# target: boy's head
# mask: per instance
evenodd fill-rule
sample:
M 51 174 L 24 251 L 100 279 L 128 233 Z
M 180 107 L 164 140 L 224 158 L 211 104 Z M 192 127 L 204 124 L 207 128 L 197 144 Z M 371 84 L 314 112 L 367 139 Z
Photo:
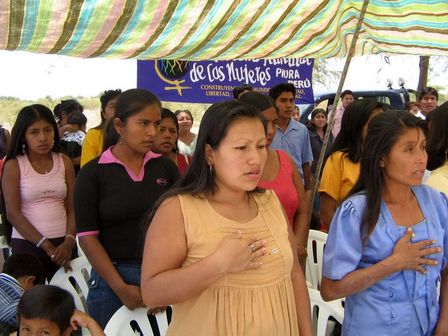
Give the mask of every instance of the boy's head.
M 44 284 L 44 270 L 42 265 L 40 261 L 35 257 L 33 255 L 21 253 L 17 253 L 8 257 L 5 261 L 2 272 L 11 276 L 15 278 L 20 284 L 22 288 L 26 291 L 38 284 Z
M 350 90 L 345 90 L 341 93 L 340 97 L 342 104 L 343 108 L 345 109 L 349 104 L 355 100 L 353 92 Z
M 428 116 L 437 106 L 438 97 L 438 93 L 437 90 L 431 87 L 424 87 L 418 94 L 418 100 L 417 100 L 420 110 L 421 111 L 423 115 Z
M 76 125 L 78 126 L 80 130 L 85 130 L 87 122 L 87 117 L 82 113 L 77 111 L 70 114 L 70 115 L 67 120 L 68 122 L 68 124 Z
M 74 300 L 69 292 L 59 287 L 50 285 L 38 285 L 26 292 L 19 301 L 17 314 L 19 323 L 19 334 L 23 334 L 27 335 L 27 332 L 32 335 L 45 333 L 50 336 L 67 336 L 71 334 L 72 329 L 70 325 L 70 320 L 75 310 L 75 305 Z
M 269 95 L 274 101 L 276 105 L 278 112 L 279 119 L 283 119 L 287 120 L 291 118 L 295 107 L 295 103 L 296 89 L 294 85 L 290 83 L 282 83 L 275 86 L 269 90 Z

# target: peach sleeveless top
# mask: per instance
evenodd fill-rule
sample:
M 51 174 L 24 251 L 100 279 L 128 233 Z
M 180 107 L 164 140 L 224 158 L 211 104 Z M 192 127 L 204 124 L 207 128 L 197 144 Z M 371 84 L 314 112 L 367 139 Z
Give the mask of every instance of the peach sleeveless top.
M 254 198 L 258 206 L 258 215 L 247 223 L 240 223 L 224 217 L 217 213 L 206 198 L 201 198 L 190 195 L 179 195 L 183 215 L 188 249 L 187 256 L 181 267 L 186 267 L 213 253 L 223 238 L 238 230 L 242 231 L 242 238 L 257 237 L 266 240 L 268 253 L 259 259 L 263 264 L 263 268 L 256 270 L 249 270 L 239 273 L 228 274 L 204 290 L 198 295 L 178 304 L 173 305 L 173 317 L 166 336 L 180 335 L 211 336 L 216 335 L 229 336 L 243 335 L 247 336 L 298 335 L 296 308 L 291 278 L 293 259 L 292 251 L 288 238 L 288 224 L 276 195 L 271 190 L 263 193 L 254 193 Z

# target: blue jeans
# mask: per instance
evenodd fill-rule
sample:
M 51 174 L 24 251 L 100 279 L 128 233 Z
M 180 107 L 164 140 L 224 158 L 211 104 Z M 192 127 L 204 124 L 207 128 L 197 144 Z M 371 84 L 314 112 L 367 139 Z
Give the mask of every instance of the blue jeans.
M 88 311 L 89 315 L 97 321 L 100 326 L 104 329 L 111 317 L 123 304 L 117 295 L 113 291 L 102 277 L 93 269 L 92 269 L 89 281 L 89 291 L 86 302 L 87 302 Z M 127 284 L 140 286 L 141 266 L 140 264 L 130 264 L 120 263 L 115 267 L 123 279 Z

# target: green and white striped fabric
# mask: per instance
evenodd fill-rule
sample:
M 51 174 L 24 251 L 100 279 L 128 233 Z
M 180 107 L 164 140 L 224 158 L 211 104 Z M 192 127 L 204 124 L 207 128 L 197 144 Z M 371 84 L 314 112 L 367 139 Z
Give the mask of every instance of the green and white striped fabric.
M 187 59 L 191 60 L 299 57 L 338 57 L 345 56 L 351 41 L 362 6 L 362 0 L 194 0 L 0 0 L 0 50 L 20 50 L 38 53 L 53 53 L 85 58 L 96 57 L 151 59 Z M 448 55 L 448 0 L 370 0 L 357 44 L 355 55 L 371 54 L 383 52 L 401 54 L 434 55 Z

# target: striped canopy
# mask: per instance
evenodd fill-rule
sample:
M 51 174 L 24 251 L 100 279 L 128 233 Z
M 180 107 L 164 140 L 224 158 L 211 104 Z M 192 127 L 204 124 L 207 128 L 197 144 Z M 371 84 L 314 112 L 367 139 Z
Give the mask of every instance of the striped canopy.
M 0 0 L 0 49 L 66 55 L 85 58 L 95 57 L 150 59 L 186 59 L 190 60 L 298 57 L 345 57 L 354 33 L 362 5 L 360 0 L 180 0 Z M 448 55 L 448 0 L 370 0 L 354 55 L 385 53 L 427 55 Z

